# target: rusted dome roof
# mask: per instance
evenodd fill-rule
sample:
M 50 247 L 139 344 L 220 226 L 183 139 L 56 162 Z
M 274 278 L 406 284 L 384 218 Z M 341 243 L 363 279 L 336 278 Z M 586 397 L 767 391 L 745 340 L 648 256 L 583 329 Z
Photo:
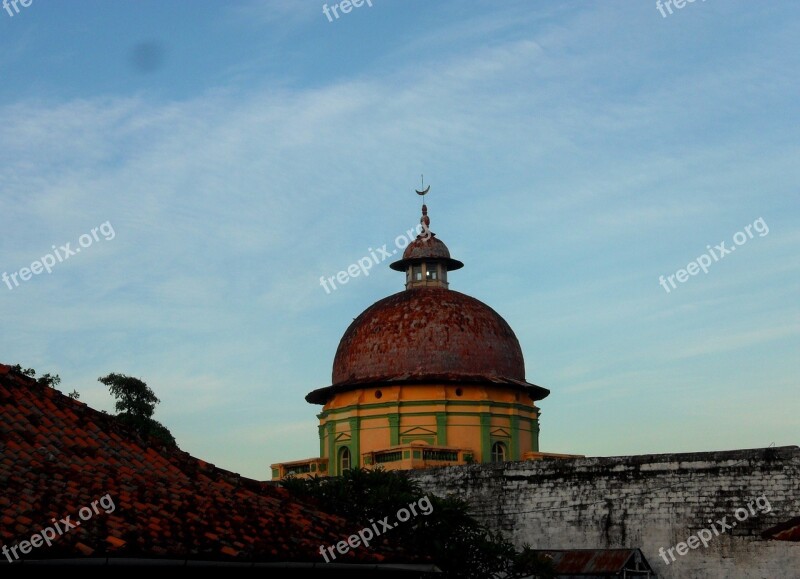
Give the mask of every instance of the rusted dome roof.
M 428 236 L 418 235 L 416 239 L 405 248 L 402 259 L 391 264 L 390 268 L 397 271 L 405 271 L 409 264 L 435 259 L 446 264 L 448 271 L 456 270 L 463 267 L 463 263 L 457 260 L 451 258 L 449 250 L 444 242 L 435 237 L 430 231 Z
M 526 382 L 523 356 L 518 340 L 508 323 L 489 306 L 476 299 L 456 291 L 443 288 L 420 288 L 405 290 L 376 302 L 352 322 L 341 340 L 334 360 L 331 386 L 313 391 L 306 398 L 307 402 L 324 404 L 333 394 L 371 384 L 398 384 L 430 381 L 463 383 L 472 382 L 512 386 L 528 392 L 535 401 L 549 395 L 549 390 Z

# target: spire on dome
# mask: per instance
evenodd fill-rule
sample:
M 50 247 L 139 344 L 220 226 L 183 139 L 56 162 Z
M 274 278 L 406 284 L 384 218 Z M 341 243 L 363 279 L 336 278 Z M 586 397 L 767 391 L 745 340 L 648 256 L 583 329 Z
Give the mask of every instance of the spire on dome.
M 430 219 L 428 216 L 428 209 L 425 203 L 425 196 L 430 190 L 430 185 L 426 188 L 424 188 L 424 175 L 421 175 L 421 190 L 415 190 L 417 194 L 423 197 L 422 213 L 422 217 L 420 218 L 420 222 L 423 231 L 428 232 L 430 231 Z
M 427 206 L 424 202 L 424 196 L 430 192 L 430 185 L 420 190 L 415 190 L 418 195 L 423 196 L 422 215 L 420 219 L 421 230 L 414 241 L 405 248 L 402 259 L 390 264 L 390 268 L 397 271 L 404 271 L 406 275 L 406 289 L 413 289 L 429 287 L 448 288 L 447 272 L 462 268 L 464 263 L 451 258 L 447 246 L 429 230 L 430 220 Z M 423 176 L 422 185 L 425 185 Z

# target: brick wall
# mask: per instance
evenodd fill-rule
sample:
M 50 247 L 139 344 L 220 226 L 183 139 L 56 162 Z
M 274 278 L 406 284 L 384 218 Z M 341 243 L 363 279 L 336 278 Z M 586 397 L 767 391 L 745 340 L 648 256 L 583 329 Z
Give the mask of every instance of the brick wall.
M 640 547 L 660 578 L 800 578 L 800 543 L 761 540 L 761 531 L 800 514 L 800 447 L 790 447 L 703 453 L 649 455 L 468 465 L 412 472 L 412 476 L 429 492 L 437 495 L 456 494 L 469 500 L 475 515 L 488 526 L 506 533 L 519 546 L 526 543 L 536 548 L 601 548 Z M 666 551 L 704 528 L 713 536 L 683 556 L 674 550 L 674 563 Z M 724 516 L 732 528 L 717 536 L 712 530 Z M 663 547 L 669 566 L 658 553 Z

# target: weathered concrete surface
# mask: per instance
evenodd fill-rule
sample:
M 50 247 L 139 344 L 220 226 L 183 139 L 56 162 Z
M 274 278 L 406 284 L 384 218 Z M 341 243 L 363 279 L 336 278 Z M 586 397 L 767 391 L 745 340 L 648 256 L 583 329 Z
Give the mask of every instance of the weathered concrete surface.
M 505 532 L 519 547 L 526 543 L 536 548 L 563 549 L 640 547 L 659 577 L 687 579 L 747 579 L 800 578 L 800 543 L 769 541 L 760 538 L 761 531 L 800 514 L 800 447 L 786 447 L 706 453 L 647 455 L 457 466 L 411 473 L 428 492 L 442 496 L 455 493 L 469 501 L 477 518 L 492 528 Z M 707 548 L 700 544 L 681 557 L 676 550 L 674 563 L 665 551 L 704 529 L 711 533 Z M 731 528 L 716 537 L 712 525 L 720 530 L 722 517 Z M 669 565 L 659 554 L 661 547 Z

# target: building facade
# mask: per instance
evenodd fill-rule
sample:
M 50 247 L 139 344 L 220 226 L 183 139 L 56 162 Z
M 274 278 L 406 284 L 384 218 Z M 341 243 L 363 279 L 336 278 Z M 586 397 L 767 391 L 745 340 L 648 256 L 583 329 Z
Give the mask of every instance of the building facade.
M 507 322 L 489 306 L 470 296 L 450 289 L 448 275 L 464 265 L 451 257 L 447 246 L 431 232 L 427 206 L 423 202 L 420 235 L 405 248 L 402 259 L 389 266 L 405 275 L 405 290 L 375 302 L 353 321 L 340 341 L 334 360 L 331 385 L 309 392 L 306 401 L 323 406 L 319 418 L 319 458 L 271 465 L 273 480 L 288 476 L 336 476 L 352 467 L 380 467 L 391 470 L 474 463 L 500 462 L 539 458 L 539 409 L 535 403 L 547 397 L 549 390 L 526 381 L 523 354 L 515 334 Z

